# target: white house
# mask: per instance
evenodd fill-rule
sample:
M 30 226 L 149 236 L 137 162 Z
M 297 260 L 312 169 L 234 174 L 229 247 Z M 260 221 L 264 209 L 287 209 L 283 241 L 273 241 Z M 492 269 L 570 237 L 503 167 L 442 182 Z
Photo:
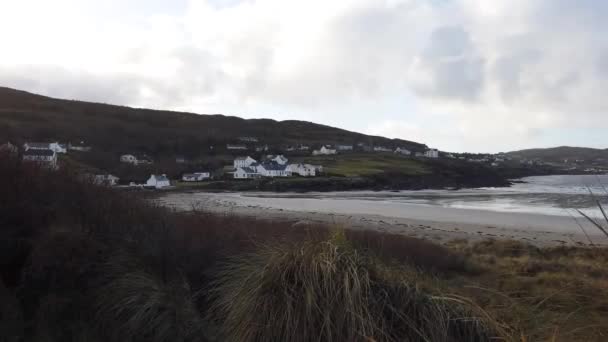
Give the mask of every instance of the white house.
M 9 142 L 6 143 L 1 145 L 0 146 L 0 153 L 5 153 L 13 155 L 18 153 L 19 152 L 18 147 L 14 145 Z
M 257 165 L 257 171 L 261 176 L 266 177 L 290 177 L 292 174 L 290 170 L 288 170 L 286 165 L 281 165 L 275 162 L 265 162 Z
M 413 153 L 405 148 L 397 147 L 394 152 L 394 153 L 409 156 Z
M 264 152 L 269 150 L 269 149 L 268 145 L 263 145 L 265 146 L 256 146 L 255 151 L 258 152 Z
M 376 146 L 372 149 L 376 152 L 390 152 L 393 151 L 389 148 L 381 146 Z
M 135 165 L 139 164 L 138 163 L 138 158 L 133 155 L 129 154 L 125 154 L 120 157 L 120 161 L 124 163 L 129 163 Z
M 353 150 L 353 146 L 351 145 L 338 145 L 336 146 L 338 151 L 351 151 Z
M 170 181 L 164 174 L 162 175 L 154 175 L 153 173 L 146 183 L 147 188 L 148 187 L 153 187 L 157 189 L 159 189 L 171 186 Z
M 227 144 L 226 147 L 229 150 L 247 150 L 247 147 L 244 145 L 239 145 Z
M 286 165 L 288 161 L 288 159 L 282 155 L 278 155 L 274 156 L 272 155 L 268 155 L 267 158 L 269 161 L 273 161 L 279 164 L 280 165 Z
M 182 175 L 182 181 L 187 182 L 196 182 L 203 181 L 207 179 L 210 179 L 210 172 L 197 172 L 193 173 L 187 173 Z
M 298 163 L 300 164 L 292 164 L 288 165 L 287 170 L 293 174 L 297 174 L 304 177 L 312 177 L 316 176 L 316 170 L 317 170 L 315 166 L 308 164 L 304 164 Z
M 244 136 L 245 137 L 241 137 L 237 138 L 241 141 L 246 142 L 258 142 L 258 138 L 254 137 L 250 137 Z
M 101 175 L 95 175 L 93 179 L 93 182 L 98 185 L 111 186 L 115 186 L 118 184 L 119 178 L 113 175 L 109 174 L 103 174 Z
M 260 174 L 258 173 L 256 168 L 252 167 L 240 167 L 236 169 L 237 170 L 233 173 L 233 177 L 236 179 L 250 179 L 259 178 Z
M 57 143 L 59 142 L 47 143 L 31 142 L 27 142 L 25 143 L 24 143 L 23 147 L 25 151 L 32 150 L 49 150 L 49 149 L 55 152 L 56 153 L 60 153 L 64 154 L 67 153 L 67 149 L 66 145 L 62 144 Z
M 429 150 L 425 151 L 424 156 L 428 158 L 437 158 L 439 157 L 439 153 L 437 149 L 427 149 Z
M 53 169 L 57 169 L 57 154 L 55 151 L 48 149 L 30 149 L 25 151 L 24 150 L 22 157 L 24 161 L 29 162 L 33 162 Z
M 248 167 L 257 162 L 257 161 L 249 156 L 245 156 L 247 157 L 236 157 L 233 163 L 234 168 L 236 169 L 240 167 Z
M 311 153 L 314 155 L 333 155 L 337 154 L 337 153 L 336 149 L 331 149 L 325 146 L 322 146 L 320 150 L 315 150 Z
M 85 143 L 84 141 L 82 141 L 75 143 L 71 143 L 71 141 L 68 145 L 68 150 L 73 150 L 83 152 L 90 152 L 92 148 Z

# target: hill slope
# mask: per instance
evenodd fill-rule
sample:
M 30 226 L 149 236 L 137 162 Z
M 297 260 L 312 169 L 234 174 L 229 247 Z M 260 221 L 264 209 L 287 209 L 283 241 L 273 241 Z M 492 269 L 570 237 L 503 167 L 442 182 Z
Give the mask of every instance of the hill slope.
M 529 149 L 510 152 L 508 154 L 515 157 L 531 159 L 539 159 L 548 162 L 562 162 L 566 159 L 571 161 L 578 160 L 594 161 L 595 160 L 608 160 L 608 149 L 599 149 L 578 147 L 560 146 L 561 147 L 549 148 Z
M 121 106 L 56 99 L 7 88 L 0 87 L 0 137 L 18 142 L 25 140 L 55 140 L 67 142 L 85 140 L 94 147 L 110 152 L 123 153 L 146 153 L 155 157 L 179 154 L 194 157 L 208 152 L 211 145 L 221 149 L 228 143 L 237 143 L 240 136 L 255 137 L 259 139 L 259 144 L 268 144 L 274 146 L 282 146 L 299 143 L 312 145 L 341 143 L 348 144 L 362 143 L 389 146 L 404 146 L 414 150 L 423 150 L 425 145 L 413 142 L 366 135 L 323 125 L 300 121 L 278 121 L 267 119 L 246 119 L 221 115 L 200 115 L 188 113 L 130 108 Z

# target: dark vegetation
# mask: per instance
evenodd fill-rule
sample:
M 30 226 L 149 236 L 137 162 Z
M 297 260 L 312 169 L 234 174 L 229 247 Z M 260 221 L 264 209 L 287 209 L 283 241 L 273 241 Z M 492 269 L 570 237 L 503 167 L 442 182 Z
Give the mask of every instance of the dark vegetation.
M 177 213 L 154 205 L 130 193 L 123 193 L 81 182 L 68 168 L 54 173 L 3 155 L 0 164 L 0 341 L 309 341 L 489 341 L 494 340 L 521 341 L 552 340 L 561 341 L 603 341 L 608 334 L 606 285 L 608 254 L 605 249 L 540 249 L 514 242 L 485 242 L 472 245 L 458 241 L 447 247 L 416 239 L 370 231 L 336 230 L 321 226 L 295 226 L 288 223 L 201 212 Z

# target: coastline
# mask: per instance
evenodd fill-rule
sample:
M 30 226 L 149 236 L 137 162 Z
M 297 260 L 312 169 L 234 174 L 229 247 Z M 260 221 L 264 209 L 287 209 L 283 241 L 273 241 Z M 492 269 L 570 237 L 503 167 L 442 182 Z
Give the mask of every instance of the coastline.
M 591 243 L 578 225 L 582 224 L 594 245 L 608 245 L 608 239 L 581 219 L 577 222 L 571 217 L 524 213 L 513 213 L 440 207 L 414 204 L 347 200 L 267 196 L 267 192 L 256 197 L 255 194 L 193 192 L 195 193 L 168 193 L 155 199 L 155 202 L 179 211 L 200 210 L 222 214 L 246 216 L 254 219 L 275 220 L 291 222 L 293 227 L 304 227 L 309 224 L 322 224 L 355 229 L 368 229 L 426 239 L 441 243 L 459 239 L 474 241 L 486 239 L 509 239 L 527 242 L 540 247 L 549 246 L 587 246 Z

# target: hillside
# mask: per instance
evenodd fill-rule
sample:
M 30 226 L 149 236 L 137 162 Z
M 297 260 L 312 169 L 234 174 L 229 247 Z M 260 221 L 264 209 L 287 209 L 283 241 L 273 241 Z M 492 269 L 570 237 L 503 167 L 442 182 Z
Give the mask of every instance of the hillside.
M 132 108 L 120 106 L 56 99 L 7 88 L 0 88 L 0 138 L 20 143 L 24 140 L 49 140 L 65 142 L 85 140 L 96 149 L 114 153 L 145 153 L 155 158 L 166 156 L 183 155 L 192 159 L 208 154 L 212 145 L 215 152 L 222 151 L 227 143 L 239 143 L 239 137 L 256 137 L 259 141 L 250 145 L 267 145 L 274 147 L 302 144 L 314 146 L 324 144 L 350 144 L 363 143 L 368 145 L 403 146 L 415 151 L 423 151 L 426 145 L 414 142 L 366 135 L 323 125 L 300 121 L 278 121 L 267 119 L 244 119 L 236 117 L 220 115 L 201 115 L 186 113 Z
M 509 152 L 508 154 L 513 157 L 531 159 L 539 159 L 546 162 L 557 162 L 561 163 L 566 160 L 573 161 L 577 161 L 575 160 L 590 162 L 597 161 L 599 162 L 608 160 L 608 149 L 599 149 L 582 147 L 560 146 L 561 147 L 545 148 L 540 148 Z

